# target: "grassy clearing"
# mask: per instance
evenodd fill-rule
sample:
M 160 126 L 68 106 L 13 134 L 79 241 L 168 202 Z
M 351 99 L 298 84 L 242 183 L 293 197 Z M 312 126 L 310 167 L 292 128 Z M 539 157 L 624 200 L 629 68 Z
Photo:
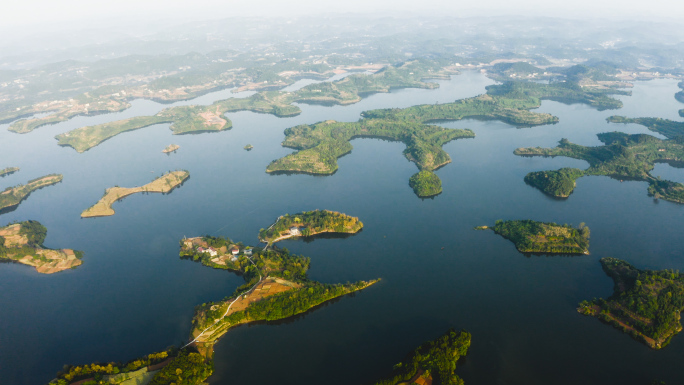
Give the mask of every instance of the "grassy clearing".
M 175 171 L 166 174 L 143 186 L 131 188 L 113 187 L 106 190 L 104 196 L 94 205 L 82 212 L 81 217 L 85 218 L 90 217 L 110 216 L 116 214 L 112 207 L 113 203 L 122 199 L 127 196 L 137 193 L 143 192 L 168 193 L 181 184 L 189 178 L 189 172 L 185 171 Z

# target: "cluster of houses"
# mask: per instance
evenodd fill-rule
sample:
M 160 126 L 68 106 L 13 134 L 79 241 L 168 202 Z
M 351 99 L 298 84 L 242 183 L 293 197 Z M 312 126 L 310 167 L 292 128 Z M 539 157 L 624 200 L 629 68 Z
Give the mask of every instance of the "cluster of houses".
M 238 245 L 233 244 L 228 247 L 224 246 L 218 249 L 209 246 L 198 238 L 192 238 L 190 239 L 185 239 L 184 243 L 185 247 L 193 249 L 200 254 L 207 254 L 211 257 L 213 262 L 223 264 L 220 260 L 223 257 L 230 257 L 229 259 L 234 262 L 238 260 L 238 257 L 241 253 L 246 256 L 251 256 L 254 250 L 250 247 L 246 247 L 241 250 Z

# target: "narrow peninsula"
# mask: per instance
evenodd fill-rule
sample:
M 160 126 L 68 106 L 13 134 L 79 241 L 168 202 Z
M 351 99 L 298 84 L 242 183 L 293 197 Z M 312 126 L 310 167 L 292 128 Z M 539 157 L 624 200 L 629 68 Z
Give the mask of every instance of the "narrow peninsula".
M 168 173 L 143 186 L 130 188 L 114 187 L 106 189 L 104 196 L 94 205 L 84 211 L 80 216 L 84 218 L 93 217 L 110 216 L 116 214 L 112 207 L 113 203 L 120 200 L 125 197 L 136 193 L 145 192 L 152 192 L 165 194 L 170 192 L 188 179 L 190 175 L 188 171 L 181 170 Z
M 70 249 L 65 249 L 57 250 L 45 248 L 43 244 L 47 233 L 47 229 L 43 225 L 36 221 L 24 221 L 26 222 L 15 223 L 0 228 L 0 260 L 7 260 L 35 267 L 38 273 L 51 274 L 74 268 L 82 264 L 82 252 Z
M 446 333 L 434 340 L 426 342 L 405 357 L 402 361 L 395 365 L 392 373 L 385 378 L 374 383 L 374 385 L 425 385 L 429 384 L 452 385 L 464 385 L 464 381 L 454 373 L 459 359 L 466 355 L 471 344 L 471 334 L 465 331 L 458 332 L 451 328 Z
M 9 211 L 16 207 L 34 191 L 60 182 L 64 179 L 61 174 L 52 174 L 28 181 L 26 185 L 20 185 L 8 188 L 0 193 L 0 215 L 4 212 Z
M 324 233 L 340 233 L 353 234 L 359 232 L 363 227 L 363 223 L 356 217 L 349 216 L 342 213 L 326 210 L 315 210 L 292 215 L 286 214 L 280 217 L 267 229 L 260 229 L 259 236 L 260 241 L 271 245 L 282 240 L 294 237 L 302 236 L 306 237 L 313 236 Z
M 17 167 L 7 167 L 7 168 L 0 170 L 0 177 L 3 177 L 14 173 L 19 171 L 19 168 Z
M 589 254 L 589 247 L 590 229 L 582 222 L 577 229 L 569 225 L 559 225 L 555 223 L 547 223 L 530 220 L 511 220 L 509 221 L 497 220 L 494 227 L 490 228 L 496 233 L 513 242 L 518 250 L 523 253 L 573 254 Z M 475 229 L 487 229 L 488 227 L 482 226 Z
M 583 301 L 577 309 L 579 313 L 592 316 L 619 329 L 654 349 L 664 348 L 670 341 L 673 336 L 682 330 L 682 326 L 680 322 L 681 313 L 684 309 L 684 276 L 677 271 L 671 270 L 641 270 L 624 261 L 613 258 L 602 258 L 600 262 L 606 274 L 614 280 L 614 294 L 607 299 L 595 299 L 591 301 Z
M 524 180 L 548 194 L 559 197 L 566 197 L 574 190 L 576 178 L 586 175 L 603 175 L 625 180 L 634 180 L 645 181 L 649 183 L 648 193 L 652 196 L 679 203 L 684 203 L 684 184 L 660 179 L 650 174 L 657 162 L 668 163 L 675 167 L 682 167 L 684 160 L 684 137 L 664 140 L 645 134 L 636 134 L 632 135 L 616 132 L 597 134 L 604 146 L 588 147 L 574 144 L 563 138 L 555 148 L 517 148 L 514 153 L 521 156 L 564 156 L 587 161 L 591 165 L 587 170 L 571 169 L 563 169 L 556 171 L 534 172 L 527 175 Z

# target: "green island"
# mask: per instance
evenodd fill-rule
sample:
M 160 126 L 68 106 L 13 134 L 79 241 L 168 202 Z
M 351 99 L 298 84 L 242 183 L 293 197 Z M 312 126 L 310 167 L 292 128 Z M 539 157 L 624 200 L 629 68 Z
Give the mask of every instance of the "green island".
M 0 260 L 7 260 L 35 267 L 38 273 L 51 274 L 74 268 L 82 264 L 83 252 L 70 249 L 56 250 L 45 248 L 43 244 L 48 230 L 39 222 L 30 220 L 22 222 L 10 224 L 4 227 L 0 227 Z
M 290 254 L 288 250 L 271 247 L 248 247 L 240 242 L 235 242 L 226 237 L 207 236 L 181 239 L 179 257 L 201 263 L 212 268 L 227 270 L 240 274 L 245 280 L 245 284 L 237 288 L 232 295 L 221 301 L 202 304 L 196 307 L 190 335 L 192 340 L 180 349 L 172 348 L 124 363 L 96 363 L 80 366 L 66 366 L 50 384 L 57 385 L 77 384 L 82 385 L 118 384 L 123 385 L 201 385 L 213 372 L 213 346 L 226 332 L 236 326 L 259 321 L 271 321 L 283 319 L 304 313 L 323 303 L 366 288 L 376 283 L 380 279 L 342 284 L 325 284 L 307 279 L 307 273 L 310 263 L 310 258 Z M 317 213 L 332 213 L 316 210 L 311 217 L 320 217 Z M 462 337 L 459 344 L 465 343 L 466 337 Z
M 614 280 L 614 294 L 607 299 L 597 299 L 581 302 L 577 310 L 581 314 L 593 316 L 619 329 L 654 349 L 664 348 L 670 341 L 673 336 L 682 330 L 680 321 L 681 313 L 684 309 L 684 277 L 678 271 L 670 270 L 641 270 L 624 261 L 614 258 L 602 258 L 600 262 L 606 274 Z
M 514 151 L 515 155 L 526 156 L 564 156 L 587 161 L 591 166 L 585 170 L 571 169 L 565 171 L 545 172 L 552 176 L 548 178 L 541 177 L 539 173 L 532 173 L 525 177 L 532 185 L 549 194 L 561 197 L 569 195 L 575 185 L 575 179 L 585 175 L 598 175 L 609 176 L 623 180 L 634 180 L 645 181 L 649 183 L 648 193 L 652 196 L 679 203 L 684 203 L 684 186 L 680 183 L 658 179 L 650 174 L 656 162 L 668 163 L 676 167 L 681 167 L 684 156 L 684 137 L 676 137 L 672 139 L 662 140 L 647 134 L 637 134 L 631 135 L 618 132 L 597 134 L 604 146 L 588 147 L 574 144 L 563 138 L 556 148 L 519 148 Z
M 64 177 L 60 174 L 51 174 L 28 181 L 26 185 L 20 185 L 12 187 L 9 187 L 0 193 L 0 214 L 17 206 L 25 199 L 27 198 L 30 193 L 41 188 L 61 182 Z
M 330 175 L 338 169 L 337 159 L 353 150 L 350 140 L 357 138 L 377 138 L 403 142 L 408 147 L 403 151 L 406 158 L 416 164 L 420 171 L 428 172 L 416 176 L 411 186 L 420 197 L 438 190 L 437 178 L 433 171 L 450 162 L 452 158 L 441 148 L 445 144 L 457 138 L 471 138 L 476 135 L 469 129 L 449 129 L 427 123 L 471 118 L 495 119 L 519 126 L 530 126 L 556 123 L 559 119 L 551 114 L 530 112 L 529 110 L 540 106 L 543 99 L 585 103 L 601 108 L 618 108 L 622 105 L 620 101 L 608 96 L 610 91 L 586 90 L 573 82 L 544 84 L 530 82 L 508 82 L 501 85 L 488 86 L 486 94 L 445 104 L 422 105 L 401 109 L 385 109 L 366 111 L 358 122 L 323 121 L 312 125 L 302 125 L 286 129 L 282 145 L 299 151 L 271 162 L 266 171 L 270 173 L 284 173 L 293 172 L 320 175 Z
M 342 213 L 326 210 L 313 210 L 292 215 L 286 214 L 280 217 L 267 229 L 260 229 L 259 236 L 260 241 L 271 245 L 282 240 L 294 237 L 302 236 L 306 237 L 313 236 L 324 233 L 342 233 L 353 234 L 359 231 L 363 228 L 363 224 L 357 217 L 353 217 Z
M 111 208 L 114 203 L 129 195 L 141 192 L 151 193 L 152 192 L 165 194 L 170 192 L 188 179 L 190 175 L 188 171 L 182 170 L 167 173 L 163 175 L 151 182 L 143 186 L 130 188 L 125 188 L 116 186 L 106 189 L 103 197 L 94 205 L 82 212 L 81 218 L 108 216 L 114 215 L 115 211 Z
M 411 187 L 416 195 L 422 198 L 432 197 L 442 193 L 441 179 L 435 174 L 429 171 L 423 170 L 410 177 L 409 182 L 410 187 Z
M 561 225 L 554 223 L 547 223 L 530 220 L 511 220 L 509 221 L 497 220 L 494 227 L 480 226 L 475 229 L 480 230 L 491 229 L 498 234 L 514 243 L 518 251 L 525 253 L 577 254 L 588 254 L 590 231 L 588 227 L 582 222 L 577 229 L 567 224 Z
M 14 173 L 19 171 L 20 169 L 17 167 L 7 167 L 7 168 L 0 170 L 0 177 L 3 177 Z
M 526 175 L 524 179 L 526 183 L 541 190 L 543 192 L 551 196 L 559 198 L 567 198 L 573 191 L 576 186 L 576 179 L 584 175 L 582 170 L 574 168 L 563 168 L 556 171 L 549 171 L 531 172 Z
M 168 108 L 153 116 L 141 116 L 92 126 L 82 127 L 56 136 L 59 145 L 72 147 L 80 153 L 98 145 L 104 141 L 121 133 L 163 123 L 171 123 L 170 128 L 174 134 L 180 134 L 227 130 L 232 127 L 232 122 L 223 115 L 230 112 L 247 111 L 270 114 L 280 117 L 287 117 L 301 114 L 301 109 L 291 103 L 339 104 L 344 105 L 358 102 L 366 95 L 381 92 L 387 92 L 395 88 L 436 88 L 439 84 L 422 82 L 423 78 L 448 78 L 451 72 L 441 69 L 434 63 L 422 60 L 404 64 L 400 67 L 388 67 L 371 75 L 351 75 L 335 82 L 326 82 L 311 84 L 295 92 L 273 91 L 261 91 L 247 98 L 232 98 L 221 100 L 206 106 L 183 106 Z
M 641 125 L 652 131 L 659 133 L 669 139 L 673 139 L 679 136 L 684 136 L 684 122 L 680 122 L 659 118 L 627 118 L 623 116 L 612 116 L 607 119 L 607 121 L 613 123 L 621 123 L 625 124 L 632 123 Z
M 426 342 L 405 357 L 402 361 L 395 365 L 392 373 L 385 378 L 374 383 L 376 385 L 428 385 L 432 384 L 441 385 L 463 385 L 464 381 L 454 373 L 458 360 L 466 355 L 471 344 L 471 334 L 465 331 L 458 332 L 451 328 L 446 333 L 434 340 Z
M 251 151 L 254 147 L 253 145 L 249 144 L 248 144 L 244 146 L 244 149 L 247 151 Z

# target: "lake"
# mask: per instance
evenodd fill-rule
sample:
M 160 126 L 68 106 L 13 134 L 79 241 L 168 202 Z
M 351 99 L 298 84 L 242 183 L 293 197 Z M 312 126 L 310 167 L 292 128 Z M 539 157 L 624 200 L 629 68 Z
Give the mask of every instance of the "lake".
M 676 80 L 636 81 L 632 96 L 619 96 L 625 105 L 621 110 L 599 111 L 588 106 L 545 101 L 539 110 L 559 116 L 559 124 L 521 129 L 496 121 L 467 120 L 442 124 L 449 128 L 472 128 L 477 137 L 453 141 L 444 147 L 454 161 L 436 172 L 443 182 L 443 193 L 432 199 L 417 199 L 407 181 L 418 169 L 402 155 L 404 144 L 374 139 L 354 139 L 352 153 L 339 159 L 339 169 L 333 176 L 271 175 L 264 172 L 269 162 L 293 151 L 280 145 L 287 127 L 330 119 L 355 122 L 363 110 L 450 101 L 480 94 L 494 82 L 477 72 L 465 72 L 433 90 L 409 89 L 374 95 L 350 106 L 300 105 L 303 114 L 290 118 L 244 112 L 226 114 L 234 122 L 231 131 L 173 137 L 167 123 L 121 134 L 84 153 L 57 146 L 54 136 L 75 128 L 140 115 L 151 115 L 168 106 L 148 101 L 135 101 L 127 112 L 78 118 L 20 135 L 6 131 L 7 125 L 0 125 L 0 167 L 19 166 L 22 171 L 0 179 L 1 189 L 50 173 L 64 173 L 64 182 L 35 192 L 14 211 L 0 216 L 0 223 L 33 219 L 48 227 L 46 247 L 82 249 L 86 254 L 80 267 L 53 275 L 38 274 L 32 267 L 11 263 L 0 264 L 0 376 L 3 384 L 46 384 L 64 364 L 125 361 L 188 341 L 194 305 L 222 299 L 244 282 L 241 277 L 178 258 L 180 238 L 210 234 L 256 245 L 258 229 L 268 227 L 279 215 L 320 208 L 358 216 L 366 225 L 361 233 L 344 239 L 287 240 L 280 246 L 311 258 L 310 279 L 331 283 L 382 278 L 381 283 L 287 321 L 239 327 L 227 333 L 216 346 L 214 384 L 360 384 L 375 381 L 423 341 L 435 338 L 451 327 L 473 333 L 471 351 L 455 371 L 469 384 L 562 385 L 567 384 L 646 383 L 657 378 L 673 384 L 684 378 L 684 335 L 676 336 L 668 347 L 656 352 L 621 332 L 575 311 L 580 300 L 610 296 L 614 282 L 602 271 L 598 258 L 609 256 L 623 259 L 640 268 L 684 270 L 683 205 L 648 198 L 646 182 L 624 182 L 606 177 L 582 177 L 568 200 L 551 199 L 522 181 L 529 171 L 588 166 L 587 162 L 564 158 L 525 158 L 512 155 L 516 147 L 553 146 L 563 137 L 581 145 L 600 145 L 596 133 L 615 130 L 631 133 L 652 133 L 642 126 L 605 123 L 608 115 L 653 116 L 680 120 Z M 489 231 L 473 231 L 476 225 L 492 225 L 496 219 L 527 219 L 589 225 L 592 236 L 589 257 L 528 257 L 516 251 L 514 244 Z M 146 184 L 165 171 L 188 169 L 192 177 L 172 194 L 133 195 L 114 205 L 113 217 L 81 219 L 79 213 L 96 202 L 108 186 L 132 187 Z M 684 171 L 661 163 L 654 174 L 683 182 Z M 235 95 L 225 89 L 182 104 L 207 103 Z M 182 147 L 168 156 L 160 151 L 172 142 Z M 253 151 L 242 150 L 247 143 L 254 145 Z

